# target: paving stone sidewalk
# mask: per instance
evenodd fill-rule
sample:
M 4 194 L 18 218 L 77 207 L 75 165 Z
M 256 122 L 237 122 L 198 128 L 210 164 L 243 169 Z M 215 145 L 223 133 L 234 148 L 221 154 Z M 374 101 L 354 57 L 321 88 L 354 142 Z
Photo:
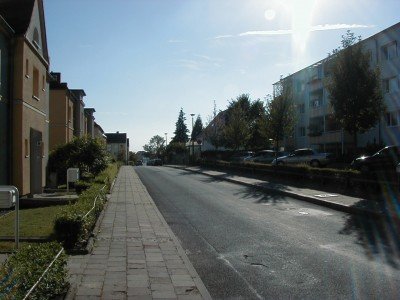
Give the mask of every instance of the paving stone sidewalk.
M 74 291 L 69 297 L 73 299 L 211 299 L 210 295 L 190 262 L 181 246 L 164 219 L 142 183 L 132 167 L 124 166 L 120 170 L 102 221 L 100 227 L 92 253 L 87 255 L 70 257 L 68 266 L 71 276 L 71 281 L 76 283 Z

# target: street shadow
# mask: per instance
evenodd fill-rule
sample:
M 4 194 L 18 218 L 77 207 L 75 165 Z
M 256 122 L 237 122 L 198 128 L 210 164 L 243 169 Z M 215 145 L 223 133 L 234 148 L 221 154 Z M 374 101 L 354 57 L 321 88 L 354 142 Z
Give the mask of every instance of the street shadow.
M 357 207 L 364 207 L 372 208 L 376 212 L 381 212 L 381 215 L 369 213 L 362 213 L 349 215 L 345 217 L 345 224 L 343 228 L 339 233 L 349 235 L 355 234 L 356 242 L 362 246 L 366 255 L 370 260 L 375 260 L 384 261 L 396 269 L 400 269 L 400 220 L 397 212 L 399 207 L 398 197 L 387 197 L 382 195 L 378 201 L 373 202 L 370 200 L 363 200 L 356 204 Z
M 276 205 L 282 203 L 288 203 L 288 201 L 285 196 L 279 193 L 280 192 L 267 191 L 256 188 L 248 187 L 247 186 L 244 190 L 233 194 L 243 199 L 248 199 L 252 200 L 253 203 L 260 204 L 269 204 Z

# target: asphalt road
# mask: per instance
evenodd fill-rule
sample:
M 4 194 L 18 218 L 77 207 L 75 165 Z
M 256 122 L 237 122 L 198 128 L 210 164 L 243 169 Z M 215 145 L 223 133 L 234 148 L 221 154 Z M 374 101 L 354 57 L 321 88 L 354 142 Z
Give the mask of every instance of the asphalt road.
M 213 298 L 218 299 L 374 299 L 400 299 L 399 243 L 393 237 L 388 226 L 376 220 L 365 219 L 290 198 L 272 194 L 266 194 L 253 189 L 181 170 L 164 167 L 150 167 L 142 166 L 135 169 L 166 220 L 186 251 L 188 256 Z

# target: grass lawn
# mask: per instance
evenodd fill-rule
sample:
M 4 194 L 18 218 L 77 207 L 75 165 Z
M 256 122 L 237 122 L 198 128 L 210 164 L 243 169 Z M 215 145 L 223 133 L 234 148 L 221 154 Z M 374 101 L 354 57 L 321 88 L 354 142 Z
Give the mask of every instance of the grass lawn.
M 53 231 L 54 221 L 57 214 L 64 206 L 60 205 L 58 206 L 51 206 L 47 207 L 33 208 L 21 209 L 19 213 L 20 224 L 19 228 L 20 236 L 23 237 L 48 237 L 52 235 Z M 15 228 L 15 211 L 3 217 L 0 217 L 0 236 L 14 236 Z

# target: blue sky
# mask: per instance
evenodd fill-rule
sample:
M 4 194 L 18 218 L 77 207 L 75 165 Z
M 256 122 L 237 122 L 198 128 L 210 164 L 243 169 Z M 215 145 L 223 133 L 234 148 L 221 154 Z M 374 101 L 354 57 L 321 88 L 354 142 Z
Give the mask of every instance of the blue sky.
M 51 60 L 51 71 L 61 72 L 63 80 L 73 89 L 84 89 L 87 95 L 85 99 L 86 107 L 94 107 L 96 120 L 106 132 L 127 132 L 131 142 L 131 150 L 138 151 L 156 134 L 163 136 L 168 132 L 168 141 L 172 138 L 180 107 L 186 114 L 188 128 L 192 127 L 190 113 L 200 114 L 204 123 L 212 112 L 214 99 L 218 109 L 225 109 L 228 101 L 243 93 L 248 93 L 252 99 L 263 98 L 272 91 L 272 85 L 282 75 L 287 75 L 326 57 L 328 52 L 339 46 L 342 34 L 348 29 L 365 38 L 399 22 L 400 0 L 289 0 L 285 1 L 233 0 L 44 0 L 48 44 Z

